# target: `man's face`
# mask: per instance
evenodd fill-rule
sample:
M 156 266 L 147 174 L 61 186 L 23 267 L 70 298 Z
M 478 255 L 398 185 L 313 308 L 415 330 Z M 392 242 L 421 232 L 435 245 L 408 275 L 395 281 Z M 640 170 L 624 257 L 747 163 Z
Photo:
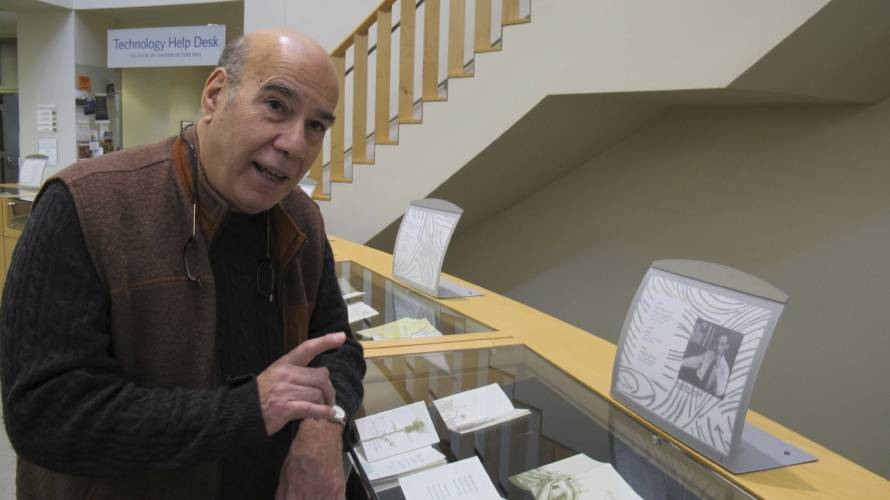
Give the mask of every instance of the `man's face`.
M 262 41 L 253 44 L 239 84 L 231 96 L 229 82 L 224 70 L 218 69 L 208 80 L 202 100 L 204 133 L 199 136 L 201 159 L 211 185 L 236 211 L 255 213 L 267 210 L 283 199 L 299 182 L 320 152 L 325 132 L 333 122 L 333 114 L 337 99 L 336 80 L 325 56 L 309 51 L 296 49 L 282 37 L 271 42 L 271 47 L 262 46 Z
M 718 338 L 717 349 L 718 354 L 723 355 L 728 350 L 729 344 L 727 336 L 721 336 Z

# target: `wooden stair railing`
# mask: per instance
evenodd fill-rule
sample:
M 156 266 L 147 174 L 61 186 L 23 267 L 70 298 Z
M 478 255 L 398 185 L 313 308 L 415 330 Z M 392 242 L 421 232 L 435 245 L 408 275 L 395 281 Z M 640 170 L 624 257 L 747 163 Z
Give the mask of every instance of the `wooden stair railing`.
M 422 123 L 421 119 L 415 118 L 414 111 L 418 101 L 414 100 L 416 19 L 418 6 L 424 4 L 423 37 L 420 64 L 421 78 L 420 103 L 448 100 L 440 92 L 439 70 L 441 1 L 449 1 L 446 72 L 448 78 L 472 77 L 474 73 L 466 70 L 464 40 L 467 8 L 465 0 L 384 0 L 330 55 L 335 69 L 341 94 L 335 113 L 337 119 L 331 129 L 328 144 L 310 168 L 309 175 L 317 184 L 311 197 L 317 200 L 330 200 L 332 195 L 324 190 L 324 163 L 329 165 L 331 183 L 350 183 L 353 179 L 345 173 L 346 153 L 350 150 L 352 165 L 374 164 L 373 156 L 368 151 L 368 114 L 369 54 L 376 51 L 373 133 L 373 145 L 395 145 L 399 141 L 391 137 L 390 131 L 393 121 L 390 108 L 390 96 L 393 72 L 391 51 L 393 33 L 392 12 L 395 2 L 399 1 L 399 18 L 397 28 L 399 32 L 398 91 L 396 125 Z M 474 0 L 474 53 L 501 51 L 501 41 L 491 44 L 492 0 Z M 501 0 L 501 27 L 531 22 L 530 15 L 521 16 L 520 0 Z M 352 96 L 346 96 L 346 77 L 352 75 Z M 375 47 L 369 48 L 369 31 L 376 27 Z M 347 120 L 353 139 L 348 150 L 346 145 Z M 352 49 L 352 66 L 347 70 L 347 52 Z M 346 120 L 347 102 L 351 103 L 351 119 Z

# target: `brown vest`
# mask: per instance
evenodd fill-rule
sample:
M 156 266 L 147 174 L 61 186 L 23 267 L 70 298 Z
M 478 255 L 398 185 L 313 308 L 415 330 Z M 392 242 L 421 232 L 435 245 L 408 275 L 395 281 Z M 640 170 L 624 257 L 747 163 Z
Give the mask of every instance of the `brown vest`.
M 203 285 L 199 288 L 187 279 L 183 259 L 183 248 L 192 231 L 192 168 L 188 148 L 176 137 L 157 144 L 139 147 L 74 164 L 58 174 L 72 195 L 90 255 L 98 275 L 110 292 L 111 346 L 124 377 L 143 388 L 211 388 L 217 386 L 215 359 L 216 307 L 215 289 L 208 251 L 229 207 L 208 185 L 201 170 L 199 176 L 200 199 L 197 268 Z M 274 237 L 272 251 L 284 324 L 285 351 L 308 338 L 308 328 L 323 265 L 325 237 L 323 224 L 317 205 L 301 192 L 294 191 L 270 211 Z M 217 466 L 213 462 L 184 469 L 147 473 L 127 479 L 92 479 L 53 472 L 19 458 L 17 474 L 17 495 L 20 500 L 146 499 L 181 500 L 216 499 Z

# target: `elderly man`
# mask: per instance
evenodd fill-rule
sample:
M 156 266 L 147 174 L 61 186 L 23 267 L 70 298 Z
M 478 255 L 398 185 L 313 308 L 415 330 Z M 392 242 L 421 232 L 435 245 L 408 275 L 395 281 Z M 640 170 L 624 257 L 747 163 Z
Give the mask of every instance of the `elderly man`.
M 344 491 L 342 440 L 345 420 L 360 405 L 365 367 L 361 347 L 351 334 L 319 208 L 295 186 L 319 153 L 338 98 L 335 72 L 322 48 L 301 35 L 283 29 L 252 33 L 230 44 L 203 87 L 200 120 L 179 137 L 69 166 L 43 187 L 12 260 L 0 314 L 0 354 L 5 422 L 10 439 L 20 457 L 16 482 L 20 499 L 189 499 L 342 498 Z

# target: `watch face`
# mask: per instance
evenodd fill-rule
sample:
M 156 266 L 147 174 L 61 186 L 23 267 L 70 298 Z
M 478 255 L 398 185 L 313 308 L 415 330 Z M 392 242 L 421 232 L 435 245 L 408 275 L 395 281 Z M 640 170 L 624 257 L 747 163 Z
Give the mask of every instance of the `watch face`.
M 334 413 L 332 420 L 338 423 L 345 425 L 346 421 L 346 414 L 344 409 L 338 405 L 333 405 Z

